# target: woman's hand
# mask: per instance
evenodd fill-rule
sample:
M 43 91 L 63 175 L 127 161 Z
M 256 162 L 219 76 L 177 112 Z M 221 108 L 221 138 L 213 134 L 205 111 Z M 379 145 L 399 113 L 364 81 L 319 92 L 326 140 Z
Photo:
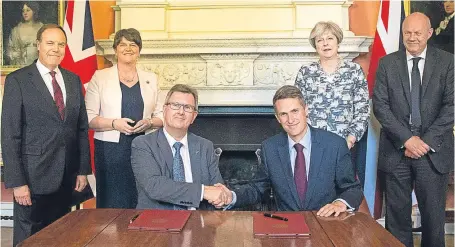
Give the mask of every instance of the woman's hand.
M 140 133 L 144 132 L 152 127 L 152 124 L 150 120 L 148 119 L 145 119 L 138 121 L 134 127 L 134 133 Z
M 126 135 L 130 135 L 134 133 L 134 127 L 132 127 L 127 123 L 134 123 L 134 121 L 128 118 L 122 118 L 118 119 L 114 119 L 112 123 L 112 127 L 116 130 Z
M 356 141 L 356 137 L 351 135 L 349 135 L 346 139 L 348 148 L 350 149 L 354 146 Z

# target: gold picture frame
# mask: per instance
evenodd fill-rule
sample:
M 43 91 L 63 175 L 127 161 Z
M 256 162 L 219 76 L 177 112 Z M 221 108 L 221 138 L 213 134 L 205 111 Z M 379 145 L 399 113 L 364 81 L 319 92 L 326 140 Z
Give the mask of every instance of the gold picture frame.
M 65 0 L 45 1 L 10 1 L 0 0 L 0 47 L 2 51 L 0 56 L 1 68 L 1 75 L 6 75 L 18 69 L 30 64 L 30 60 L 35 58 L 36 54 L 27 57 L 27 51 L 37 52 L 33 50 L 33 44 L 36 38 L 32 38 L 35 34 L 28 35 L 22 30 L 18 32 L 20 24 L 24 23 L 24 18 L 29 17 L 22 14 L 24 3 L 31 5 L 30 9 L 36 9 L 37 14 L 34 23 L 34 27 L 32 32 L 36 32 L 42 24 L 51 23 L 57 23 L 62 26 L 63 26 L 65 12 Z M 19 59 L 12 61 L 14 56 Z M 25 41 L 20 40 L 23 36 Z M 20 43 L 20 45 L 15 45 L 16 43 Z

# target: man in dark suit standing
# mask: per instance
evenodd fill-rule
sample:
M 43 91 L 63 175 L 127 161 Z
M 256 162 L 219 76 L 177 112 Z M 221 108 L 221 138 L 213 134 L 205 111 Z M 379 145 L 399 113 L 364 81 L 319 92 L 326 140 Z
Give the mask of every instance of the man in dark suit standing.
M 360 183 L 356 178 L 350 154 L 345 140 L 337 135 L 324 130 L 313 128 L 307 124 L 308 108 L 304 101 L 301 91 L 294 86 L 282 86 L 276 93 L 273 99 L 276 117 L 286 132 L 271 137 L 262 143 L 261 154 L 261 168 L 253 183 L 233 189 L 233 200 L 228 207 L 240 207 L 260 202 L 264 193 L 269 186 L 273 189 L 275 202 L 278 211 L 319 210 L 317 214 L 326 217 L 332 215 L 338 216 L 341 212 L 357 210 L 363 198 Z
M 386 228 L 403 243 L 407 246 L 413 246 L 411 218 L 411 191 L 415 188 L 422 224 L 422 246 L 445 247 L 444 233 L 446 193 L 448 181 L 448 174 L 453 168 L 454 154 L 453 149 L 454 140 L 453 136 L 454 116 L 454 58 L 452 54 L 426 45 L 433 32 L 428 17 L 421 13 L 413 13 L 404 20 L 402 27 L 403 41 L 407 51 L 399 51 L 388 55 L 381 59 L 377 72 L 373 98 L 374 113 L 382 126 L 380 140 L 378 168 L 386 173 L 385 177 L 386 209 Z
M 222 204 L 229 199 L 222 189 L 212 186 L 223 182 L 218 166 L 218 162 L 214 152 L 213 143 L 208 140 L 188 132 L 189 127 L 197 116 L 198 104 L 198 98 L 197 91 L 188 85 L 177 84 L 170 89 L 166 97 L 163 111 L 164 119 L 164 127 L 150 134 L 135 138 L 132 143 L 131 165 L 135 176 L 138 192 L 138 209 L 154 208 L 159 209 L 215 209 L 210 203 L 217 205 Z
M 5 186 L 13 189 L 14 199 L 14 227 L 13 240 L 14 246 L 33 234 L 50 224 L 70 211 L 72 190 L 81 191 L 85 188 L 87 181 L 86 175 L 91 173 L 89 156 L 88 129 L 87 115 L 82 90 L 82 85 L 78 76 L 68 71 L 58 67 L 65 54 L 66 40 L 66 34 L 60 26 L 53 24 L 46 24 L 37 33 L 37 46 L 39 57 L 35 63 L 11 73 L 6 77 L 3 100 L 1 132 L 1 142 L 3 153 Z

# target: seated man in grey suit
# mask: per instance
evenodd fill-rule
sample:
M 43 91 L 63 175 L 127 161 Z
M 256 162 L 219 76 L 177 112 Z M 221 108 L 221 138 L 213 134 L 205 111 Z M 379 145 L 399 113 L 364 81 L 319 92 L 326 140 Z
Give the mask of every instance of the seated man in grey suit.
M 262 153 L 260 171 L 254 182 L 234 189 L 233 200 L 228 207 L 246 206 L 260 201 L 266 189 L 271 186 L 274 192 L 277 210 L 282 211 L 317 210 L 319 216 L 329 216 L 333 214 L 337 216 L 342 212 L 358 209 L 363 197 L 360 185 L 355 176 L 354 169 L 346 141 L 337 135 L 324 130 L 313 128 L 307 124 L 308 107 L 305 103 L 300 90 L 293 86 L 283 86 L 276 93 L 273 99 L 276 117 L 286 132 L 271 137 L 262 143 Z M 216 185 L 225 188 L 226 194 L 230 192 L 222 185 Z
M 177 84 L 171 88 L 167 95 L 163 109 L 164 121 L 164 127 L 150 134 L 135 138 L 132 143 L 132 153 L 131 162 L 136 181 L 138 193 L 138 209 L 152 208 L 157 209 L 213 209 L 214 207 L 210 204 L 219 205 L 231 200 L 231 193 L 225 193 L 221 187 L 209 186 L 219 183 L 224 183 L 219 171 L 217 159 L 214 154 L 213 142 L 188 132 L 189 127 L 197 116 L 198 103 L 198 96 L 196 90 L 187 85 Z

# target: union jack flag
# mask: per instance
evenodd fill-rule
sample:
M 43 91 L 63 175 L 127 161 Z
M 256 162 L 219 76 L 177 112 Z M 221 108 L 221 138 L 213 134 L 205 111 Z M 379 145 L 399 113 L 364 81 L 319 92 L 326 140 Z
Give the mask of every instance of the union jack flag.
M 83 84 L 89 82 L 97 68 L 97 63 L 94 38 L 89 0 L 70 0 L 66 2 L 67 6 L 63 29 L 65 30 L 67 37 L 67 45 L 64 59 L 61 64 L 62 67 L 75 73 L 80 77 Z M 91 156 L 92 170 L 94 170 L 94 155 L 93 134 L 90 130 L 89 136 L 91 147 Z
M 405 17 L 405 13 L 409 13 L 409 0 L 402 1 L 398 0 L 381 0 L 375 36 L 372 50 L 372 54 L 367 78 L 368 82 L 368 87 L 371 99 L 373 90 L 377 67 L 380 59 L 387 54 L 392 53 L 402 48 L 401 25 Z M 381 218 L 383 213 L 382 211 L 383 199 L 383 190 L 384 186 L 382 176 L 377 170 L 378 145 L 379 141 L 380 125 L 372 113 L 368 130 L 366 169 L 364 192 L 367 203 L 375 219 Z

